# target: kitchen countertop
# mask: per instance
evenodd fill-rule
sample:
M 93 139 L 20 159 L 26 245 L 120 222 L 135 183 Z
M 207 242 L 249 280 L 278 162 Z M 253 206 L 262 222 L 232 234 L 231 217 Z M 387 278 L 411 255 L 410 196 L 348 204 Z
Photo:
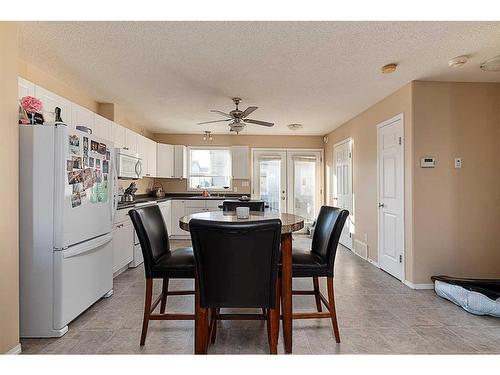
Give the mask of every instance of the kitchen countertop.
M 200 195 L 194 195 L 190 193 L 184 193 L 174 194 L 166 194 L 164 198 L 159 198 L 147 195 L 137 195 L 135 202 L 119 202 L 117 208 L 118 210 L 133 207 L 138 204 L 149 202 L 161 202 L 169 200 L 215 200 L 236 199 L 247 194 L 238 194 L 232 193 L 227 195 L 221 196 L 216 196 L 204 197 Z

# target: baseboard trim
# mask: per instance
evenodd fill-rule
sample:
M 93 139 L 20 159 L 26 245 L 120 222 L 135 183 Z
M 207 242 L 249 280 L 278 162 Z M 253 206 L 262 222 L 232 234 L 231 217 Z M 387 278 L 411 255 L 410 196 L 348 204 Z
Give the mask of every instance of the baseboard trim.
M 434 283 L 413 283 L 407 280 L 404 280 L 403 283 L 412 289 L 419 290 L 427 290 L 434 289 Z
M 377 267 L 378 268 L 380 268 L 379 264 L 377 264 L 379 263 L 369 258 L 365 259 L 371 264 Z
M 15 355 L 20 354 L 22 350 L 21 345 L 20 343 L 15 346 L 15 347 L 11 349 L 7 352 L 4 354 L 9 355 Z

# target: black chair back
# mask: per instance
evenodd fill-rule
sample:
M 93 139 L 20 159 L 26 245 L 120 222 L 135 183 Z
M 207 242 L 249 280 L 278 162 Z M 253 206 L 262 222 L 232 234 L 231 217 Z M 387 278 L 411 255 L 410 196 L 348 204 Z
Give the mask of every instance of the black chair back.
M 196 270 L 200 294 L 200 303 L 202 308 L 275 308 L 275 302 L 281 232 L 281 220 L 277 219 L 261 221 L 257 223 L 219 222 L 210 222 L 196 219 L 192 219 L 189 224 L 195 258 Z
M 344 225 L 349 213 L 347 210 L 335 207 L 327 206 L 322 206 L 319 213 L 314 230 L 311 249 L 312 252 L 318 255 L 327 262 L 330 275 L 328 276 L 333 276 L 333 272 L 335 257 L 340 236 Z
M 155 205 L 130 210 L 129 214 L 139 239 L 144 260 L 144 266 L 147 279 L 151 277 L 151 270 L 158 260 L 169 253 L 170 251 L 167 229 L 159 207 Z
M 228 211 L 236 211 L 237 206 L 238 207 L 249 207 L 251 212 L 252 211 L 257 211 L 264 212 L 265 206 L 265 205 L 264 201 L 245 201 L 229 200 L 225 200 L 222 205 L 223 211 L 227 212 Z

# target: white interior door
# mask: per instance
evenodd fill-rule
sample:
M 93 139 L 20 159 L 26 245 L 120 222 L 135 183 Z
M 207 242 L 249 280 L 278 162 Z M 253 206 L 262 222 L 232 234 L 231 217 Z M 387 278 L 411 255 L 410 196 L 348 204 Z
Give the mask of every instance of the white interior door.
M 378 126 L 378 226 L 378 239 L 379 265 L 382 269 L 401 280 L 404 278 L 404 152 L 403 129 L 403 118 L 401 114 L 383 123 Z
M 346 247 L 352 250 L 353 217 L 354 219 L 353 204 L 352 181 L 352 141 L 349 139 L 334 146 L 333 154 L 334 166 L 334 186 L 334 206 L 348 210 L 350 214 L 343 228 L 339 242 Z
M 270 209 L 286 212 L 287 207 L 286 200 L 287 195 L 286 172 L 286 151 L 258 150 L 254 152 L 253 168 L 252 191 L 252 195 L 254 199 L 262 199 L 268 204 Z
M 321 206 L 322 199 L 322 156 L 320 151 L 303 151 L 295 150 L 293 151 L 287 151 L 287 173 L 288 179 L 287 212 L 300 216 L 305 218 L 305 226 L 311 225 L 316 218 Z

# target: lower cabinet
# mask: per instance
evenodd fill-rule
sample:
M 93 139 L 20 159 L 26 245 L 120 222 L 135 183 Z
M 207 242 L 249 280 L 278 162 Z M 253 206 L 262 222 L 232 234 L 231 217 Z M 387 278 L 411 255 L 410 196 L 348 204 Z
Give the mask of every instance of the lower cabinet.
M 158 203 L 161 212 L 167 228 L 167 232 L 169 236 L 172 235 L 172 213 L 171 215 L 172 207 L 172 201 L 168 200 L 163 202 Z
M 112 236 L 113 236 L 112 244 L 113 252 L 113 274 L 114 274 L 125 267 L 133 260 L 134 242 L 134 228 L 127 214 L 126 220 L 114 224 Z
M 180 228 L 179 223 L 179 219 L 185 215 L 185 200 L 172 200 L 171 219 L 171 236 L 176 237 L 184 237 L 189 236 L 189 233 Z
M 180 228 L 179 223 L 179 219 L 184 216 L 193 214 L 198 213 L 210 211 L 215 211 L 219 210 L 219 205 L 222 205 L 223 200 L 207 200 L 193 199 L 191 200 L 188 199 L 184 200 L 172 200 L 172 209 L 171 213 L 172 231 L 170 232 L 173 239 L 181 239 L 190 238 L 190 233 Z

